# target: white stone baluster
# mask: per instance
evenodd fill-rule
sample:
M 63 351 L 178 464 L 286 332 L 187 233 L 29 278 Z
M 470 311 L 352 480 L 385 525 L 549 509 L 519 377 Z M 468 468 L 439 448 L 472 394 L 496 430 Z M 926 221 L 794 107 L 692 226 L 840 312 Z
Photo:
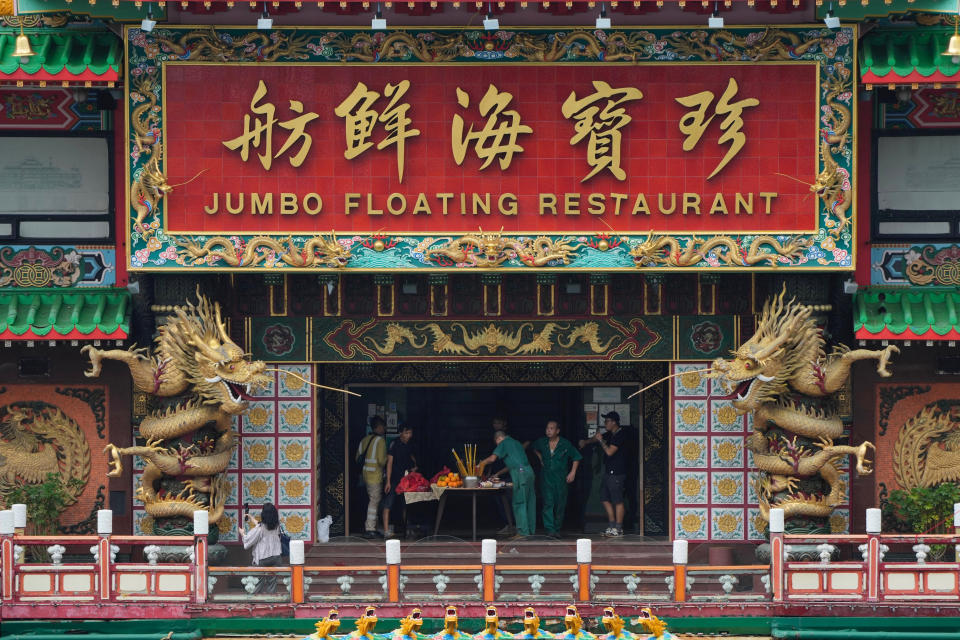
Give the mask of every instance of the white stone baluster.
M 245 591 L 252 596 L 260 582 L 260 578 L 256 576 L 251 575 L 242 578 L 241 582 L 244 586 Z
M 627 590 L 630 595 L 634 595 L 636 593 L 638 586 L 641 581 L 640 577 L 634 574 L 629 575 L 625 575 L 623 578 L 623 582 L 625 583 Z
M 349 595 L 351 589 L 354 582 L 354 578 L 348 575 L 345 575 L 337 577 L 336 581 L 344 595 Z
M 150 565 L 156 565 L 158 562 L 159 555 L 161 551 L 161 547 L 157 545 L 149 545 L 144 547 L 144 552 Z
M 539 596 L 543 585 L 545 581 L 545 577 L 543 575 L 535 574 L 528 577 L 528 581 L 530 585 L 533 594 Z
M 733 591 L 733 586 L 739 583 L 738 577 L 730 574 L 726 574 L 719 577 L 719 582 L 720 582 L 725 595 L 729 595 Z
M 47 547 L 47 552 L 50 554 L 52 563 L 55 565 L 61 564 L 63 556 L 66 550 L 64 546 L 57 544 Z
M 917 563 L 924 564 L 929 553 L 931 549 L 930 546 L 922 543 L 918 543 L 920 544 L 913 545 L 912 549 L 915 554 Z
M 824 543 L 817 546 L 816 548 L 818 552 L 821 563 L 826 564 L 830 563 L 833 554 L 835 550 L 835 545 Z

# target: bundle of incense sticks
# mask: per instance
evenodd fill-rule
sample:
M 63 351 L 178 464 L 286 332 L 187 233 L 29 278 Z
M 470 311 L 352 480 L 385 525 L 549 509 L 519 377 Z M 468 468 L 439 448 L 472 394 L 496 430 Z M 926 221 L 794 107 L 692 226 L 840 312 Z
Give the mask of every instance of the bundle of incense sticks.
M 466 444 L 464 447 L 464 456 L 462 460 L 456 451 L 452 449 L 460 474 L 464 477 L 477 475 L 478 471 L 477 458 L 477 445 Z

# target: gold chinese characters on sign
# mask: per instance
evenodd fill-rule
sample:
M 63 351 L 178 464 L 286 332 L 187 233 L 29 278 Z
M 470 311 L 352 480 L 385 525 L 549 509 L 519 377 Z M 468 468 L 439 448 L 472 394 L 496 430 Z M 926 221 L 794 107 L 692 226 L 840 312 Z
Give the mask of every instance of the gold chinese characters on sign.
M 398 180 L 403 183 L 405 162 L 406 141 L 421 134 L 410 114 L 411 104 L 404 100 L 412 85 L 408 79 L 386 84 L 381 93 L 360 82 L 333 110 L 334 115 L 344 121 L 344 159 L 357 159 L 376 144 L 377 151 L 395 147 Z M 586 141 L 586 161 L 590 169 L 580 181 L 585 182 L 604 171 L 623 182 L 628 176 L 621 164 L 623 135 L 634 118 L 626 110 L 628 104 L 641 101 L 645 95 L 637 87 L 613 87 L 605 81 L 593 80 L 593 92 L 578 97 L 573 90 L 560 107 L 561 116 L 572 123 L 571 147 Z M 524 153 L 519 136 L 534 134 L 534 128 L 523 123 L 519 110 L 509 108 L 515 97 L 492 84 L 476 105 L 483 124 L 478 127 L 467 124 L 463 115 L 453 114 L 451 126 L 451 151 L 457 166 L 462 165 L 471 149 L 480 162 L 481 172 L 497 160 L 501 170 L 509 169 L 515 156 Z M 321 115 L 306 111 L 302 101 L 289 100 L 289 109 L 296 117 L 280 122 L 274 104 L 265 100 L 268 89 L 261 79 L 250 103 L 250 113 L 244 115 L 242 135 L 222 143 L 226 148 L 239 153 L 242 161 L 248 162 L 251 148 L 260 152 L 256 155 L 264 169 L 270 171 L 273 161 L 290 151 L 289 163 L 294 167 L 301 167 L 311 149 L 313 140 L 306 127 Z M 694 150 L 716 116 L 721 115 L 719 145 L 729 144 L 726 153 L 706 179 L 714 178 L 741 151 L 746 142 L 743 117 L 745 109 L 756 107 L 761 103 L 757 98 L 735 99 L 739 89 L 735 78 L 729 78 L 726 89 L 716 101 L 714 91 L 704 91 L 675 99 L 677 103 L 690 109 L 678 122 L 679 131 L 685 136 L 682 147 L 685 152 Z M 278 126 L 290 132 L 278 152 L 273 153 L 273 133 Z M 471 107 L 471 96 L 457 86 L 456 102 L 464 111 Z M 386 133 L 377 143 L 373 139 L 378 124 Z

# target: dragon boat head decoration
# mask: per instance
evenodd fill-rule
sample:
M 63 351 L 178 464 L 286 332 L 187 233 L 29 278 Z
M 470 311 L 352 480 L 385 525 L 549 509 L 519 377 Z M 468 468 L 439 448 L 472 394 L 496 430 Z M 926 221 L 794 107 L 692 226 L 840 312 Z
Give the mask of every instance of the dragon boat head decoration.
M 794 299 L 787 300 L 785 290 L 765 303 L 754 335 L 732 354 L 732 358 L 715 360 L 706 376 L 715 380 L 733 399 L 732 403 L 740 414 L 753 414 L 753 433 L 747 437 L 746 446 L 752 452 L 755 466 L 761 472 L 755 484 L 762 519 L 767 522 L 771 506 L 784 509 L 786 519 L 793 518 L 792 530 L 799 532 L 827 532 L 836 525 L 828 522 L 833 510 L 846 496 L 846 484 L 836 463 L 847 456 L 855 456 L 857 472 L 867 474 L 873 470 L 868 454 L 874 447 L 869 441 L 856 446 L 833 443 L 845 435 L 834 396 L 847 383 L 853 363 L 863 360 L 876 360 L 878 375 L 889 376 L 888 366 L 891 356 L 899 351 L 892 345 L 880 350 L 851 349 L 839 344 L 828 353 L 822 331 L 813 315 L 813 308 Z
M 104 359 L 118 361 L 128 366 L 136 390 L 150 395 L 150 411 L 139 424 L 139 436 L 146 442 L 142 445 L 121 448 L 109 443 L 104 451 L 110 456 L 110 477 L 118 477 L 122 472 L 121 456 L 138 455 L 146 461 L 137 495 L 153 522 L 153 530 L 170 533 L 189 531 L 193 511 L 207 509 L 211 523 L 218 523 L 231 488 L 225 475 L 235 444 L 233 426 L 235 417 L 247 410 L 249 395 L 270 383 L 263 362 L 251 360 L 229 336 L 219 305 L 198 294 L 198 300 L 175 308 L 171 317 L 159 330 L 151 354 L 147 349 L 101 350 L 88 345 L 81 350 L 91 359 L 87 377 L 99 376 Z

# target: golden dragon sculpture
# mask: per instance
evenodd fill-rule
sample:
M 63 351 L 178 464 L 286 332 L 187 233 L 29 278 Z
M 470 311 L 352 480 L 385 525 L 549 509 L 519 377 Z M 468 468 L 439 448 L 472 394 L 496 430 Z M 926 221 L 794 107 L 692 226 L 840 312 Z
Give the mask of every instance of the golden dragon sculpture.
M 130 123 L 134 133 L 133 144 L 140 154 L 150 157 L 131 183 L 129 189 L 129 202 L 135 213 L 133 228 L 145 238 L 154 232 L 146 220 L 156 216 L 160 200 L 174 189 L 169 184 L 162 169 L 162 158 L 163 148 L 160 129 L 160 116 L 157 110 L 156 78 L 146 73 L 133 83 L 134 92 L 143 97 L 144 102 L 131 110 Z
M 169 527 L 183 528 L 195 510 L 208 509 L 211 524 L 220 519 L 229 488 L 224 472 L 228 467 L 234 446 L 233 418 L 247 410 L 249 393 L 268 384 L 264 362 L 251 362 L 241 348 L 232 341 L 223 322 L 219 305 L 198 294 L 198 300 L 175 308 L 171 319 L 159 329 L 151 356 L 146 349 L 101 350 L 88 345 L 81 350 L 91 359 L 87 377 L 99 376 L 104 359 L 118 361 L 128 366 L 135 389 L 153 396 L 152 412 L 142 420 L 139 429 L 145 445 L 121 448 L 109 443 L 104 451 L 110 456 L 110 477 L 118 477 L 122 471 L 121 456 L 136 455 L 146 459 L 146 465 L 137 494 L 158 528 L 163 529 L 160 519 Z
M 289 236 L 285 242 L 268 236 L 257 236 L 242 242 L 238 248 L 229 238 L 221 236 L 211 238 L 202 244 L 190 239 L 179 240 L 177 244 L 181 247 L 179 254 L 186 261 L 201 261 L 211 257 L 219 259 L 231 267 L 255 267 L 263 263 L 271 256 L 294 268 L 344 268 L 351 258 L 351 251 L 338 241 L 334 231 L 327 235 L 321 235 L 310 238 L 300 246 Z
M 505 237 L 499 232 L 484 233 L 481 228 L 479 233 L 466 235 L 456 238 L 441 246 L 427 249 L 424 253 L 428 260 L 446 259 L 456 264 L 466 264 L 474 267 L 485 268 L 498 267 L 510 259 L 516 258 L 525 266 L 542 267 L 554 262 L 569 264 L 575 251 L 584 245 L 571 237 L 562 237 L 555 240 L 546 236 L 540 236 L 533 238 L 517 238 Z
M 157 44 L 178 61 L 197 60 L 212 60 L 222 62 L 274 62 L 282 58 L 304 60 L 309 58 L 309 47 L 310 35 L 290 34 L 279 31 L 261 32 L 250 32 L 236 39 L 222 37 L 212 26 L 188 32 L 174 40 L 161 33 L 155 37 Z
M 672 236 L 656 235 L 651 231 L 645 241 L 635 246 L 629 251 L 636 267 L 662 266 L 685 267 L 693 266 L 706 259 L 713 252 L 718 261 L 729 266 L 752 266 L 765 262 L 771 267 L 777 267 L 781 258 L 792 259 L 799 257 L 803 250 L 813 242 L 810 238 L 794 237 L 783 243 L 770 235 L 758 235 L 746 249 L 734 238 L 727 236 L 715 236 L 706 240 L 693 235 L 681 249 L 681 241 Z
M 65 506 L 74 504 L 82 492 L 88 480 L 91 468 L 91 456 L 89 446 L 79 426 L 60 409 L 44 402 L 24 401 L 7 405 L 0 422 L 0 503 L 5 502 L 4 498 L 9 491 L 17 487 L 43 483 L 51 473 L 61 478 L 67 498 Z
M 889 376 L 888 362 L 898 349 L 891 345 L 882 350 L 850 349 L 841 346 L 826 354 L 823 334 L 812 316 L 812 308 L 793 299 L 787 301 L 785 289 L 765 304 L 754 335 L 733 354 L 733 359 L 716 359 L 707 375 L 736 396 L 733 405 L 740 414 L 753 413 L 753 432 L 747 439 L 747 448 L 753 452 L 754 465 L 762 472 L 757 486 L 762 517 L 767 520 L 770 507 L 784 508 L 786 518 L 806 517 L 817 519 L 828 518 L 843 496 L 846 488 L 834 463 L 845 456 L 855 455 L 858 473 L 868 474 L 873 468 L 867 457 L 873 446 L 869 441 L 857 446 L 835 445 L 834 440 L 843 437 L 843 425 L 830 398 L 847 383 L 853 362 L 876 359 L 879 376 Z
M 821 84 L 826 91 L 825 101 L 829 108 L 826 112 L 826 118 L 829 124 L 820 130 L 820 157 L 823 167 L 810 188 L 821 200 L 828 211 L 827 221 L 833 225 L 828 232 L 838 238 L 852 222 L 847 214 L 852 202 L 850 177 L 847 171 L 841 168 L 833 155 L 842 151 L 848 140 L 851 121 L 851 109 L 839 101 L 840 95 L 849 92 L 848 84 L 841 72 L 835 70 L 827 72 Z

